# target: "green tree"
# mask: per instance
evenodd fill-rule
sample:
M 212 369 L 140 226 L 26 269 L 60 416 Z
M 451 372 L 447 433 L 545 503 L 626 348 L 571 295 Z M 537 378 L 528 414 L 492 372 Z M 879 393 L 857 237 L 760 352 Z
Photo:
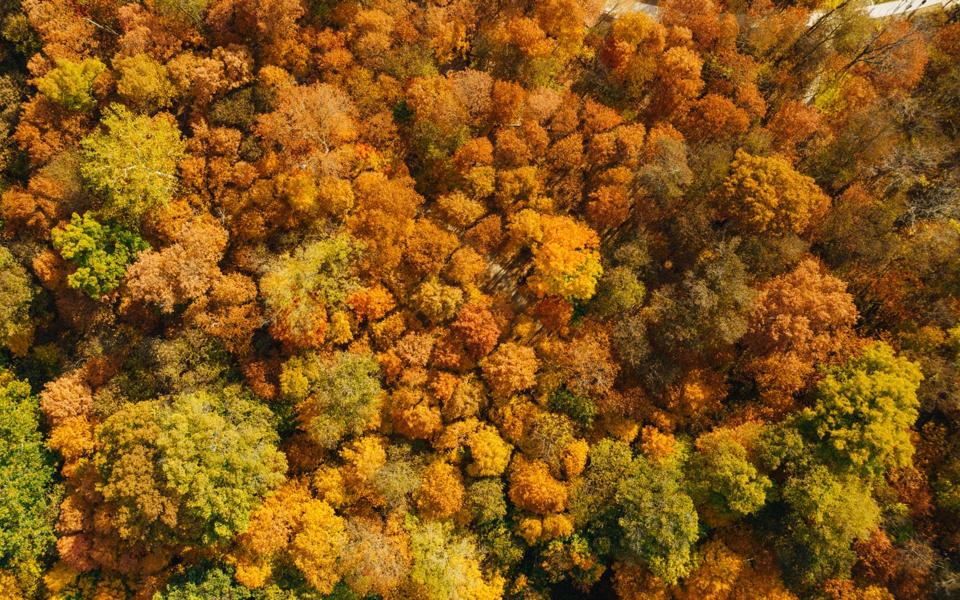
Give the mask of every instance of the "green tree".
M 598 406 L 589 396 L 572 393 L 566 386 L 561 386 L 552 392 L 548 400 L 548 407 L 553 411 L 565 414 L 582 427 L 587 428 L 591 427 L 598 413 Z
M 610 516 L 613 509 L 618 486 L 630 470 L 633 462 L 633 458 L 630 446 L 625 443 L 605 438 L 591 446 L 588 454 L 589 462 L 582 476 L 573 483 L 570 495 L 569 510 L 579 527 L 594 521 L 598 521 Z
M 231 575 L 217 567 L 207 567 L 203 566 L 193 568 L 182 576 L 173 578 L 162 591 L 158 592 L 154 595 L 153 600 L 205 600 L 215 598 L 219 600 L 252 600 L 263 596 L 236 583 Z
M 895 355 L 893 348 L 883 342 L 877 342 L 868 346 L 861 354 L 830 370 L 817 387 L 817 400 L 815 406 L 803 410 L 798 419 L 799 429 L 819 447 L 826 460 L 841 470 L 868 478 L 881 475 L 889 468 L 910 466 L 914 449 L 910 437 L 910 431 L 918 415 L 919 403 L 916 392 L 923 377 L 917 364 Z
M 38 35 L 31 26 L 27 16 L 20 11 L 19 0 L 13 0 L 0 9 L 0 36 L 12 45 L 15 50 L 24 57 L 29 57 L 39 51 L 42 44 Z
M 128 266 L 140 252 L 148 249 L 149 245 L 135 233 L 115 225 L 98 223 L 88 211 L 82 217 L 74 213 L 70 222 L 53 229 L 51 235 L 54 246 L 64 258 L 74 264 L 76 268 L 67 278 L 68 285 L 84 292 L 95 299 L 115 289 L 124 277 Z
M 618 266 L 605 271 L 598 284 L 598 291 L 592 302 L 592 306 L 598 315 L 606 318 L 626 313 L 641 305 L 646 294 L 646 288 L 633 270 L 626 266 Z
M 502 596 L 503 580 L 498 576 L 483 576 L 479 562 L 481 558 L 473 538 L 455 534 L 451 523 L 435 521 L 421 522 L 409 516 L 406 526 L 410 536 L 410 549 L 413 561 L 409 578 L 408 597 L 426 600 L 446 600 L 455 598 L 465 600 L 493 600 Z
M 34 290 L 29 275 L 7 248 L 0 245 L 0 344 L 6 347 L 15 354 L 22 355 L 28 351 L 33 335 L 33 326 L 29 314 L 30 306 L 34 296 Z
M 718 428 L 697 438 L 695 451 L 691 457 L 687 472 L 692 497 L 696 500 L 698 506 L 706 507 L 710 513 L 705 516 L 737 518 L 754 513 L 765 505 L 767 493 L 771 486 L 771 481 L 757 470 L 750 460 L 747 450 L 738 438 L 736 430 Z
M 479 524 L 490 523 L 504 518 L 507 513 L 507 505 L 503 482 L 499 477 L 480 478 L 469 485 L 467 492 L 467 507 L 469 512 Z
M 210 544 L 229 541 L 236 532 L 245 529 L 252 511 L 264 496 L 283 481 L 286 468 L 284 456 L 276 447 L 278 439 L 271 412 L 248 392 L 236 385 L 213 391 L 203 390 L 160 399 L 129 404 L 110 416 L 97 430 L 94 462 L 100 478 L 99 488 L 121 538 L 131 543 L 165 543 L 173 545 Z
M 637 457 L 617 487 L 616 501 L 622 511 L 619 521 L 621 532 L 620 543 L 625 554 L 630 558 L 641 561 L 655 575 L 670 584 L 685 576 L 693 566 L 693 547 L 699 536 L 699 520 L 693 501 L 682 489 L 679 470 L 673 461 L 663 464 L 654 464 L 642 457 Z
M 314 442 L 326 448 L 335 448 L 344 437 L 361 434 L 381 408 L 383 397 L 379 379 L 379 366 L 372 356 L 339 351 L 333 358 L 325 359 L 313 353 L 293 358 L 284 365 L 281 377 L 281 388 L 286 396 L 297 403 L 302 426 Z
M 5 571 L 13 574 L 24 593 L 31 593 L 41 575 L 41 562 L 54 543 L 53 520 L 56 516 L 55 501 L 52 486 L 55 471 L 51 457 L 45 448 L 39 429 L 38 401 L 31 393 L 29 384 L 15 379 L 8 371 L 0 371 L 0 575 Z
M 186 148 L 178 127 L 170 114 L 159 114 L 153 117 L 132 114 L 125 106 L 114 104 L 106 110 L 102 120 L 105 130 L 91 134 L 81 141 L 81 159 L 80 172 L 89 187 L 103 198 L 101 212 L 105 217 L 137 222 L 147 211 L 170 200 L 177 186 L 176 166 L 184 155 Z
M 960 459 L 956 458 L 952 458 L 937 470 L 937 479 L 934 483 L 934 490 L 936 494 L 937 502 L 937 506 L 943 509 L 949 510 L 955 513 L 960 513 Z
M 795 581 L 803 585 L 812 585 L 834 577 L 846 578 L 857 557 L 851 547 L 854 541 L 866 539 L 879 523 L 880 510 L 862 481 L 852 476 L 836 477 L 824 466 L 815 466 L 803 475 L 789 479 L 783 488 L 783 499 L 790 510 L 782 530 L 784 534 L 778 544 L 782 561 Z
M 65 59 L 57 59 L 55 67 L 37 80 L 36 85 L 39 91 L 51 101 L 70 110 L 79 111 L 88 111 L 96 107 L 96 100 L 93 95 L 93 85 L 96 78 L 107 70 L 106 65 L 97 58 L 89 58 L 78 62 Z

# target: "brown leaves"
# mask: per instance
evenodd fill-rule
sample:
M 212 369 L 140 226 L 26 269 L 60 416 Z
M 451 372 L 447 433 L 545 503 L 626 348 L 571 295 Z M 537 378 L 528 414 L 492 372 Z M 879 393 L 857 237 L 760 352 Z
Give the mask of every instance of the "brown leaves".
M 769 408 L 788 405 L 792 394 L 809 384 L 815 373 L 815 366 L 841 361 L 845 353 L 851 350 L 855 342 L 855 335 L 852 328 L 858 316 L 852 297 L 846 290 L 846 283 L 832 276 L 816 259 L 806 258 L 791 272 L 772 279 L 762 287 L 757 298 L 749 330 L 742 340 L 747 354 L 746 370 L 753 375 Z
M 483 374 L 494 395 L 506 400 L 512 394 L 532 387 L 535 383 L 535 375 L 539 365 L 534 349 L 509 342 L 501 345 L 495 353 L 487 357 L 481 364 Z
M 227 232 L 212 219 L 197 218 L 186 223 L 177 235 L 175 243 L 161 250 L 144 252 L 127 271 L 127 301 L 137 301 L 157 305 L 162 312 L 171 313 L 177 305 L 200 297 L 208 290 L 220 274 L 218 264 L 227 245 Z
M 337 87 L 327 84 L 314 84 L 309 86 L 293 87 L 282 91 L 277 109 L 273 112 L 259 117 L 256 130 L 266 143 L 276 148 L 287 163 L 320 175 L 340 175 L 349 167 L 352 151 L 348 145 L 358 137 L 357 126 L 354 120 L 356 111 L 350 97 Z
M 231 273 L 215 279 L 207 295 L 201 297 L 190 306 L 186 316 L 206 333 L 221 340 L 228 351 L 241 355 L 246 354 L 254 332 L 264 323 L 264 317 L 257 301 L 257 287 L 252 279 L 240 273 Z

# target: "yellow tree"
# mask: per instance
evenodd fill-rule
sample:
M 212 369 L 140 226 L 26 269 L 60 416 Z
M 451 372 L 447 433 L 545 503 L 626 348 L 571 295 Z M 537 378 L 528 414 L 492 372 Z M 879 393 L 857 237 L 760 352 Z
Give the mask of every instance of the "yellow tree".
M 324 594 L 330 594 L 340 578 L 336 568 L 341 549 L 346 545 L 347 539 L 344 519 L 335 514 L 332 508 L 325 502 L 318 500 L 312 500 L 304 507 L 300 525 L 300 530 L 293 539 L 290 549 L 294 564 L 298 567 L 311 587 Z
M 796 171 L 786 159 L 778 156 L 763 157 L 749 154 L 739 149 L 731 166 L 731 171 L 720 187 L 718 198 L 721 212 L 733 220 L 737 228 L 747 233 L 781 235 L 790 233 L 801 234 L 824 214 L 830 205 L 830 199 L 817 185 L 813 179 Z
M 531 210 L 523 210 L 511 220 L 511 230 L 521 243 L 528 244 L 532 248 L 534 273 L 528 278 L 527 283 L 537 296 L 556 295 L 567 299 L 584 301 L 590 299 L 596 292 L 597 281 L 603 272 L 598 251 L 599 239 L 595 231 L 570 217 L 539 214 Z

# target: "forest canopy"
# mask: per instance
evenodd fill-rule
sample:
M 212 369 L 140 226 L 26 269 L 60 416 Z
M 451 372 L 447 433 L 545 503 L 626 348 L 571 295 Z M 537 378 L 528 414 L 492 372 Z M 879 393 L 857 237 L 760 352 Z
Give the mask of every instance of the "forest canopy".
M 870 0 L 664 0 L 655 5 L 609 0 L 0 0 L 0 600 L 869 600 L 957 598 L 960 589 L 960 3 L 930 1 L 920 10 L 872 6 Z

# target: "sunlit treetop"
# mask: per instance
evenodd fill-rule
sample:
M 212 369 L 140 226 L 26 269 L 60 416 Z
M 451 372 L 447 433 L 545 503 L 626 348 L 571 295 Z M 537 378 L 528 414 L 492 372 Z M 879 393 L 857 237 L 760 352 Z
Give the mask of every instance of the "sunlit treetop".
M 724 181 L 720 189 L 721 209 L 736 222 L 737 227 L 748 233 L 779 235 L 790 233 L 801 234 L 821 217 L 830 205 L 830 200 L 815 183 L 813 179 L 796 171 L 786 159 L 776 156 L 765 157 L 751 155 L 740 149 L 731 165 L 731 173 Z
M 185 156 L 185 145 L 176 122 L 167 113 L 151 117 L 134 114 L 122 105 L 110 105 L 102 119 L 103 129 L 84 138 L 81 143 L 81 173 L 85 181 L 102 202 L 99 211 L 103 216 L 136 224 L 146 212 L 171 200 L 178 186 L 177 169 L 178 161 Z
M 910 430 L 918 415 L 919 403 L 916 393 L 923 376 L 916 364 L 896 354 L 888 344 L 878 341 L 841 366 L 831 369 L 818 385 L 815 405 L 804 410 L 799 417 L 800 427 L 811 435 L 829 460 L 843 470 L 863 476 L 879 476 L 889 469 L 904 467 L 910 464 L 914 450 Z

